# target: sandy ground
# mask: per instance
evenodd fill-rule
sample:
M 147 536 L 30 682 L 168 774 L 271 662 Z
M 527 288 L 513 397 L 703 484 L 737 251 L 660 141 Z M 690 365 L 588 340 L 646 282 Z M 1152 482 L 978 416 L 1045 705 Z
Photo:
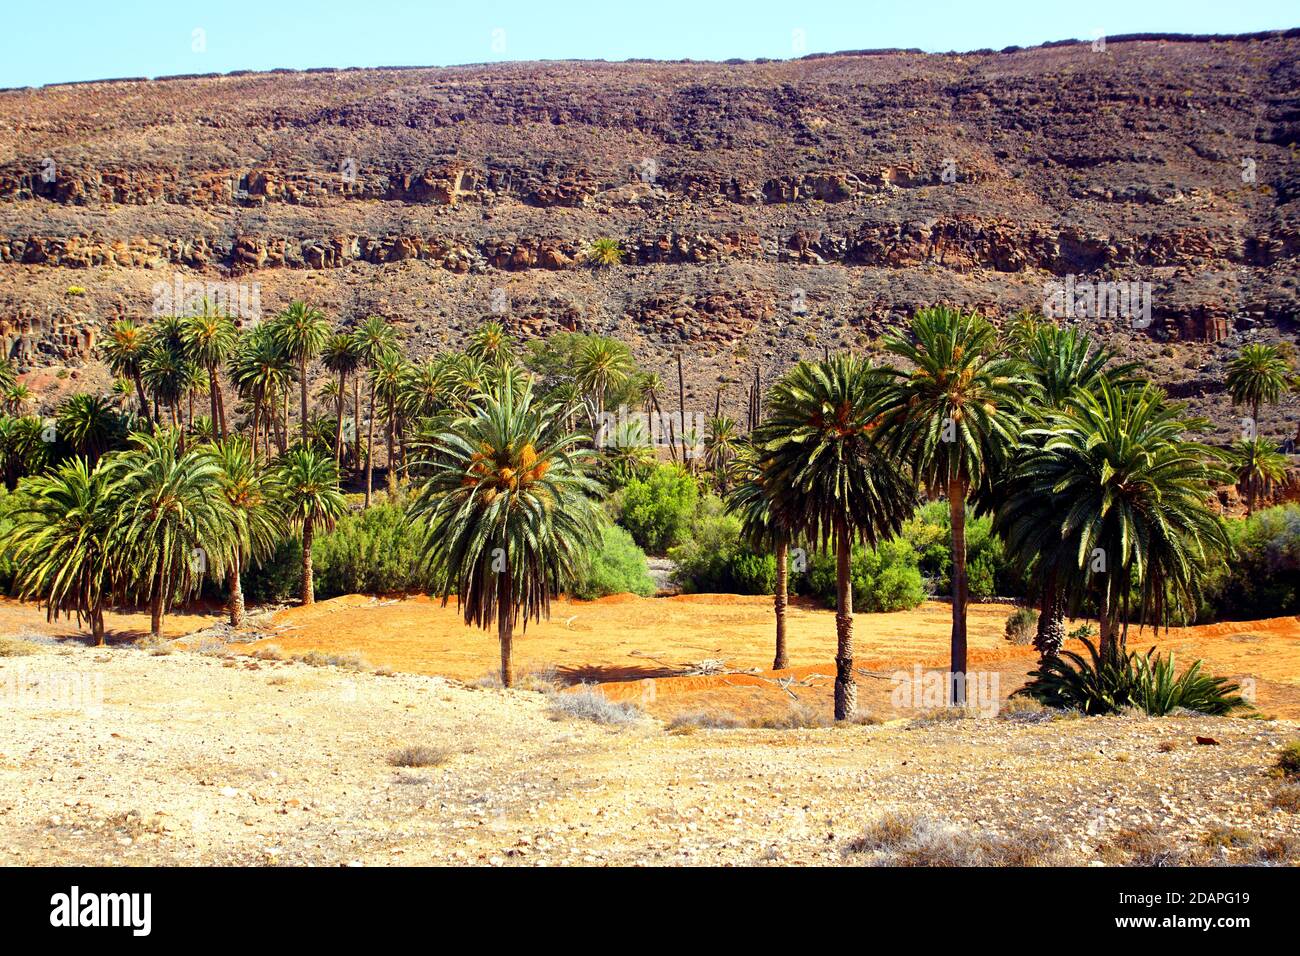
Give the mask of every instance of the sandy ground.
M 829 713 L 829 680 L 816 680 L 833 648 L 833 614 L 804 607 L 791 612 L 791 673 L 769 674 L 770 611 L 763 599 L 704 597 L 559 603 L 550 623 L 531 627 L 518 646 L 521 665 L 569 681 L 600 680 L 607 695 L 632 698 L 645 712 L 624 725 L 601 725 L 556 712 L 556 693 L 477 686 L 496 658 L 496 641 L 432 602 L 354 597 L 264 615 L 255 625 L 267 639 L 224 645 L 213 630 L 148 651 L 127 639 L 141 621 L 114 617 L 108 627 L 120 639 L 103 650 L 47 630 L 37 609 L 0 602 L 0 638 L 26 637 L 21 656 L 0 656 L 0 690 L 8 706 L 0 728 L 0 861 L 10 864 L 837 864 L 865 862 L 849 843 L 888 812 L 921 813 L 966 833 L 1052 836 L 1045 862 L 1089 864 L 1143 861 L 1131 834 L 1142 831 L 1175 862 L 1252 862 L 1281 844 L 1300 857 L 1300 812 L 1276 805 L 1285 785 L 1270 773 L 1280 747 L 1300 734 L 1293 720 L 1102 718 L 1046 721 L 1044 714 L 923 720 L 892 710 L 885 674 L 945 660 L 948 608 L 938 603 L 899 615 L 859 615 L 857 623 L 863 704 L 882 724 L 801 729 L 703 729 L 674 727 L 670 718 L 688 710 L 762 717 L 805 705 Z M 1300 622 L 1288 619 L 1174 632 L 1160 643 L 1257 676 L 1262 710 L 1279 709 L 1295 693 Z M 979 606 L 972 613 L 972 662 L 1008 679 L 1028 668 L 1033 655 L 1000 637 L 1006 607 Z M 270 643 L 287 655 L 312 650 L 362 655 L 368 663 L 343 667 L 265 658 Z M 390 755 L 411 744 L 432 746 L 443 762 L 420 768 L 394 767 Z M 682 672 L 713 658 L 742 673 L 686 677 Z M 212 622 L 216 614 L 172 617 L 173 634 Z

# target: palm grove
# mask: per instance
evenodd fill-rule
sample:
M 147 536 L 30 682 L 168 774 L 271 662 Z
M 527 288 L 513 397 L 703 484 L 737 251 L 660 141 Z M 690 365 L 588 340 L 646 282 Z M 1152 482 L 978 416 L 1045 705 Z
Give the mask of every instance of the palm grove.
M 398 329 L 377 316 L 341 330 L 320 310 L 296 301 L 274 318 L 245 330 L 205 303 L 190 315 L 114 324 L 103 352 L 117 380 L 110 395 L 73 395 L 47 421 L 28 413 L 32 398 L 8 365 L 0 365 L 0 463 L 7 489 L 5 544 L 17 596 L 44 601 L 50 616 L 71 615 L 103 642 L 105 608 L 129 604 L 149 607 L 153 634 L 161 637 L 166 614 L 208 585 L 219 590 L 237 627 L 245 614 L 242 581 L 290 533 L 301 542 L 301 601 L 313 601 L 313 541 L 354 509 L 371 507 L 379 453 L 388 492 L 410 491 L 403 518 L 419 529 L 419 560 L 430 590 L 457 602 L 467 622 L 499 633 L 502 683 L 511 685 L 514 630 L 548 614 L 551 598 L 570 589 L 608 538 L 607 499 L 656 468 L 672 468 L 675 480 L 718 495 L 751 550 L 775 555 L 775 668 L 787 666 L 784 636 L 792 548 L 824 554 L 834 563 L 835 718 L 852 719 L 856 708 L 851 563 L 854 544 L 876 547 L 894 538 L 925 499 L 947 502 L 952 610 L 950 701 L 965 702 L 968 516 L 988 518 L 1037 604 L 1038 681 L 1044 686 L 1092 668 L 1145 666 L 1125 649 L 1132 624 L 1166 624 L 1195 603 L 1204 573 L 1232 549 L 1224 522 L 1210 505 L 1217 485 L 1239 483 L 1253 511 L 1257 496 L 1282 477 L 1286 461 L 1255 427 L 1262 409 L 1290 387 L 1290 363 L 1274 346 L 1248 346 L 1232 364 L 1227 384 L 1235 401 L 1251 408 L 1251 431 L 1231 449 L 1217 449 L 1195 438 L 1207 427 L 1080 331 L 1021 316 L 999 329 L 978 314 L 932 307 L 880 344 L 886 365 L 845 352 L 795 364 L 765 394 L 751 389 L 749 429 L 716 411 L 703 436 L 686 433 L 684 415 L 658 450 L 634 419 L 609 426 L 609 409 L 633 403 L 658 416 L 667 397 L 659 377 L 639 370 L 626 346 L 614 339 L 568 333 L 521 347 L 494 321 L 479 326 L 463 349 L 414 362 L 403 356 Z M 1067 614 L 1095 616 L 1100 637 L 1091 662 L 1061 663 Z M 324 385 L 309 395 L 311 371 L 319 365 Z M 340 487 L 350 477 L 359 499 L 350 503 Z

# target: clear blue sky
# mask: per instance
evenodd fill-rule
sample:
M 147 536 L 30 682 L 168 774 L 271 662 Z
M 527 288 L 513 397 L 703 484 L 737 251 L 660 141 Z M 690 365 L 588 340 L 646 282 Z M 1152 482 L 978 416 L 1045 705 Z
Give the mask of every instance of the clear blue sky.
M 1293 0 L 1098 0 L 1084 4 L 1031 0 L 988 3 L 935 0 L 841 0 L 795 3 L 786 0 L 613 0 L 602 2 L 490 0 L 226 0 L 198 3 L 133 0 L 8 0 L 0 29 L 0 87 L 116 77 L 325 66 L 441 65 L 501 60 L 654 58 L 669 59 L 785 58 L 804 53 L 880 47 L 915 47 L 930 51 L 967 50 L 1135 32 L 1236 33 L 1300 26 L 1300 9 Z

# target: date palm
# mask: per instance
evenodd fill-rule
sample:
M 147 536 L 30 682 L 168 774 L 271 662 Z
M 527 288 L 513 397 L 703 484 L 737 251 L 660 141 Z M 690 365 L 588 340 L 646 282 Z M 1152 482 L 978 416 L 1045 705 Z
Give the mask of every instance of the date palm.
M 618 340 L 602 336 L 593 336 L 584 342 L 575 357 L 574 373 L 575 381 L 584 390 L 593 409 L 593 422 L 596 447 L 601 445 L 606 399 L 611 390 L 623 386 L 634 370 L 634 363 L 630 351 L 626 345 Z
M 330 326 L 323 312 L 300 301 L 294 301 L 275 318 L 273 325 L 276 337 L 287 354 L 297 364 L 300 387 L 300 406 L 301 440 L 306 443 L 309 420 L 308 405 L 308 365 L 321 351 L 330 337 Z
M 3 476 L 5 487 L 12 492 L 20 479 L 29 475 L 39 475 L 52 464 L 53 455 L 51 442 L 47 440 L 49 430 L 41 419 L 33 416 L 13 417 L 0 415 L 0 463 L 3 467 Z
M 3 394 L 3 400 L 6 413 L 12 416 L 21 416 L 32 403 L 32 392 L 26 384 L 19 382 L 15 382 L 6 388 Z
M 965 524 L 968 496 L 987 482 L 1013 449 L 1021 391 L 1025 384 L 1014 361 L 1004 358 L 995 328 L 978 314 L 937 307 L 918 312 L 911 323 L 909 338 L 895 337 L 886 341 L 886 348 L 912 366 L 909 371 L 893 371 L 896 379 L 882 408 L 892 447 L 928 488 L 946 490 L 951 515 L 952 595 L 951 668 L 949 679 L 949 701 L 958 707 L 965 704 L 968 587 L 967 580 Z
M 1247 438 L 1254 438 L 1258 433 L 1260 408 L 1262 404 L 1276 404 L 1288 388 L 1293 369 L 1276 346 L 1260 344 L 1251 344 L 1243 347 L 1238 355 L 1229 362 L 1225 383 L 1231 396 L 1234 406 L 1243 404 L 1251 407 L 1251 424 Z
M 728 486 L 727 472 L 736 455 L 740 440 L 736 419 L 727 416 L 713 417 L 707 423 L 704 441 L 704 467 L 713 472 L 719 493 L 725 494 Z
M 17 383 L 17 372 L 14 363 L 9 358 L 0 358 L 0 394 Z
M 274 482 L 280 511 L 292 527 L 300 531 L 302 546 L 301 604 L 308 605 L 314 603 L 312 546 L 316 532 L 330 530 L 347 509 L 346 501 L 338 487 L 338 470 L 330 457 L 306 445 L 300 445 L 287 452 L 276 472 Z
M 557 428 L 557 407 L 536 405 L 531 384 L 520 388 L 512 380 L 518 373 L 508 367 L 491 393 L 480 396 L 453 426 L 433 436 L 425 447 L 420 472 L 426 475 L 413 502 L 412 515 L 427 526 L 423 557 L 441 587 L 443 603 L 455 592 L 467 624 L 487 629 L 495 623 L 500 646 L 502 686 L 513 685 L 512 651 L 515 622 L 549 616 L 550 599 L 567 588 L 599 538 L 599 515 L 591 499 L 600 489 L 586 472 L 591 451 L 579 449 L 580 435 Z
M 1247 497 L 1247 517 L 1251 516 L 1254 512 L 1258 494 L 1266 493 L 1285 480 L 1289 464 L 1288 458 L 1277 450 L 1275 443 L 1265 438 L 1256 437 L 1252 439 L 1240 439 L 1231 449 L 1230 466 L 1238 486 L 1245 489 Z
M 377 400 L 383 402 L 386 432 L 387 485 L 390 493 L 395 490 L 397 478 L 397 459 L 395 443 L 398 427 L 399 400 L 408 374 L 406 362 L 396 350 L 388 350 L 375 358 L 371 372 L 372 387 Z
M 762 469 L 755 449 L 748 443 L 742 443 L 736 455 L 735 469 L 736 483 L 724 496 L 726 511 L 741 521 L 741 535 L 755 550 L 771 550 L 775 557 L 776 581 L 774 600 L 775 636 L 774 671 L 788 668 L 786 641 L 786 613 L 788 602 L 788 560 L 790 540 L 788 533 L 776 519 L 769 499 Z
M 222 489 L 220 465 L 208 449 L 199 447 L 184 451 L 176 431 L 164 431 L 156 435 L 133 435 L 135 448 L 112 457 L 110 473 L 122 490 L 112 533 L 113 554 L 124 594 L 149 602 L 153 638 L 161 638 L 165 616 L 174 602 L 197 592 L 208 573 L 218 580 L 226 573 L 226 557 L 232 552 L 236 526 Z
M 507 364 L 513 360 L 513 348 L 511 340 L 501 323 L 489 319 L 472 333 L 465 350 L 468 355 L 486 364 L 495 365 Z
M 208 300 L 204 298 L 195 314 L 184 317 L 181 328 L 181 338 L 189 358 L 200 366 L 207 374 L 207 386 L 209 394 L 211 419 L 223 439 L 228 434 L 228 430 L 223 397 L 220 388 L 219 371 L 231 356 L 237 343 L 238 335 L 233 319 L 229 315 L 215 309 Z
M 1056 567 L 1060 583 L 1076 607 L 1089 592 L 1097 601 L 1102 658 L 1113 659 L 1122 654 L 1131 614 L 1130 595 L 1137 591 L 1140 620 L 1168 623 L 1171 604 L 1193 607 L 1199 595 L 1199 583 L 1213 557 L 1231 552 L 1223 522 L 1207 506 L 1215 484 L 1232 480 L 1211 448 L 1183 436 L 1205 429 L 1204 420 L 1183 418 L 1178 407 L 1167 405 L 1162 391 L 1153 386 L 1125 387 L 1102 380 L 1043 424 L 1041 442 L 1018 462 L 1014 492 L 1000 505 L 1008 547 L 1017 552 L 1035 550 Z
M 98 396 L 81 393 L 70 396 L 61 403 L 56 414 L 56 427 L 58 436 L 78 455 L 85 457 L 92 467 L 123 433 L 121 418 L 109 401 Z
M 397 348 L 397 332 L 380 317 L 372 316 L 364 321 L 353 333 L 362 364 L 373 372 L 381 356 Z M 373 485 L 373 437 L 375 418 L 376 385 L 373 374 L 369 378 L 369 416 L 367 425 L 365 507 L 370 507 Z
M 334 446 L 334 455 L 336 466 L 341 465 L 342 455 L 345 399 L 348 377 L 356 375 L 361 364 L 361 357 L 356 339 L 351 334 L 339 333 L 331 336 L 322 349 L 321 360 L 325 368 L 337 376 L 337 416 Z M 354 386 L 354 404 L 358 403 L 357 395 Z
M 194 370 L 191 364 L 178 349 L 160 342 L 150 347 L 141 367 L 141 374 L 147 388 L 155 403 L 155 408 L 160 405 L 168 410 L 171 427 L 180 429 L 180 410 L 182 401 L 188 393 L 193 380 Z
M 220 470 L 219 479 L 221 492 L 229 509 L 232 531 L 227 543 L 229 549 L 225 560 L 227 571 L 228 608 L 231 627 L 241 627 L 244 621 L 245 605 L 242 587 L 242 570 L 252 564 L 264 560 L 274 549 L 281 537 L 281 517 L 272 494 L 272 484 L 258 467 L 249 439 L 242 436 L 231 436 L 211 445 L 210 452 Z
M 855 539 L 873 545 L 896 534 L 915 507 L 914 490 L 876 434 L 879 403 L 888 381 L 884 372 L 848 354 L 838 354 L 820 362 L 801 361 L 776 383 L 768 398 L 768 416 L 751 435 L 774 520 L 789 536 L 835 549 L 837 578 L 835 718 L 842 721 L 855 715 L 857 694 L 853 670 L 853 619 L 850 571 L 851 546 Z
M 96 646 L 105 644 L 104 610 L 112 594 L 113 549 L 110 532 L 116 515 L 116 488 L 105 466 L 91 466 L 85 459 L 75 458 L 63 463 L 53 474 L 26 479 L 24 493 L 9 513 L 12 523 L 0 543 L 16 568 L 14 591 L 19 598 L 40 600 L 46 607 L 48 621 L 63 615 L 75 616 L 79 627 L 85 622 L 90 627 Z
M 252 403 L 251 450 L 255 459 L 258 455 L 259 433 L 265 431 L 268 457 L 272 433 L 278 431 L 275 409 L 278 396 L 287 392 L 292 380 L 292 369 L 289 357 L 269 325 L 259 325 L 242 337 L 231 363 L 231 375 L 241 394 Z M 282 453 L 285 446 L 284 435 L 279 434 L 278 439 Z
M 140 414 L 145 420 L 149 420 L 149 407 L 142 378 L 142 366 L 147 350 L 147 339 L 145 330 L 128 318 L 114 323 L 103 346 L 105 356 L 112 374 L 129 379 L 134 384 L 140 408 Z

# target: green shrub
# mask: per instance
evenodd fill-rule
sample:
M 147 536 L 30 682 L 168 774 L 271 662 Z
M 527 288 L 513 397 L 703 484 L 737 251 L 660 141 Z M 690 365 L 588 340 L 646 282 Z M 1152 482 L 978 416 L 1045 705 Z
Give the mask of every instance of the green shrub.
M 697 516 L 690 526 L 688 541 L 670 550 L 670 556 L 676 564 L 675 580 L 684 593 L 772 594 L 775 590 L 776 568 L 774 555 L 756 553 L 740 539 L 740 520 L 733 516 L 717 513 L 717 498 L 709 496 L 702 500 Z
M 968 511 L 966 522 L 968 592 L 973 599 L 1001 597 L 1022 598 L 1028 596 L 1028 583 L 1023 574 L 1007 560 L 1002 540 L 992 531 L 992 519 L 988 516 L 976 516 Z M 934 501 L 922 506 L 904 525 L 901 536 L 911 543 L 917 554 L 917 563 L 922 575 L 931 581 L 937 594 L 951 591 L 951 522 L 947 501 Z
M 403 507 L 395 503 L 381 503 L 361 512 L 349 513 L 339 520 L 334 529 L 315 538 L 312 551 L 316 598 L 324 599 L 350 593 L 409 593 L 430 591 L 433 585 L 420 560 L 423 531 L 408 520 Z
M 697 482 L 679 466 L 663 464 L 654 467 L 645 478 L 633 480 L 622 491 L 620 522 L 632 535 L 638 545 L 650 554 L 663 555 L 671 548 L 685 542 L 700 499 Z
M 245 570 L 241 581 L 246 602 L 253 604 L 280 603 L 298 596 L 300 592 L 302 554 L 301 541 L 294 536 L 290 535 L 281 540 L 272 553 L 259 564 Z
M 1028 607 L 1019 607 L 1008 617 L 1005 627 L 1005 633 L 1007 640 L 1014 644 L 1023 645 L 1030 644 L 1036 634 L 1039 615 L 1035 609 Z
M 592 555 L 571 589 L 572 596 L 582 600 L 589 600 L 613 594 L 630 592 L 643 596 L 652 596 L 656 590 L 654 582 L 648 574 L 646 556 L 637 546 L 631 535 L 623 528 L 611 525 L 603 529 L 600 550 Z
M 1166 657 L 1155 653 L 1154 647 L 1143 656 L 1131 651 L 1113 660 L 1103 661 L 1094 645 L 1085 639 L 1090 661 L 1071 651 L 1061 651 L 1061 657 L 1045 660 L 1037 671 L 1030 671 L 1031 682 L 1014 693 L 1031 697 L 1050 707 L 1075 710 L 1090 715 L 1108 714 L 1135 707 L 1152 716 L 1164 716 L 1179 708 L 1212 715 L 1222 715 L 1249 705 L 1238 693 L 1240 688 L 1225 678 L 1215 678 L 1201 672 L 1201 661 L 1197 661 L 1175 678 L 1173 653 Z
M 1277 766 L 1283 775 L 1289 777 L 1300 776 L 1300 740 L 1290 742 L 1283 747 L 1278 759 Z
M 1281 616 L 1300 613 L 1300 505 L 1288 504 L 1257 512 L 1248 519 L 1227 521 L 1227 527 L 1237 556 L 1230 562 L 1217 562 L 1204 584 L 1204 598 L 1196 616 L 1200 622 Z
M 873 549 L 856 544 L 853 548 L 850 567 L 854 611 L 879 612 L 897 611 L 916 607 L 925 599 L 926 593 L 918 562 L 918 555 L 911 542 L 903 538 L 894 538 Z M 807 577 L 795 582 L 798 592 L 818 596 L 828 607 L 835 608 L 837 579 L 835 555 L 830 550 L 810 555 Z

